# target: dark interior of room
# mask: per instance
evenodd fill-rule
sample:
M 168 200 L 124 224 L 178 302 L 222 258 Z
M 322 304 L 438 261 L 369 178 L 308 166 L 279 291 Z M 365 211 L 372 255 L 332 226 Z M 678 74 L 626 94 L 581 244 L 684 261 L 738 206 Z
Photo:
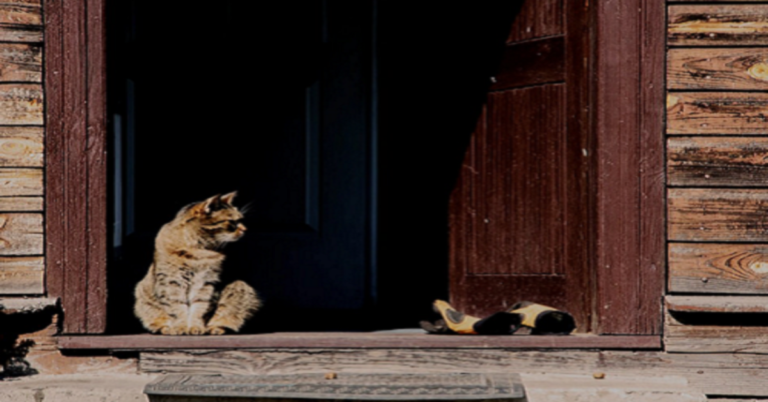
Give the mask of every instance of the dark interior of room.
M 222 284 L 241 278 L 253 286 L 264 300 L 264 308 L 242 329 L 244 333 L 283 331 L 363 331 L 418 327 L 418 321 L 431 316 L 431 300 L 448 298 L 448 200 L 511 25 L 520 2 L 468 3 L 458 7 L 435 2 L 306 0 L 289 2 L 187 2 L 180 4 L 131 1 L 108 3 L 108 87 L 111 122 L 111 254 L 109 264 L 108 333 L 144 333 L 132 312 L 133 288 L 151 264 L 154 235 L 183 205 L 237 189 L 236 206 L 250 205 L 245 222 L 250 231 L 242 240 L 227 246 Z

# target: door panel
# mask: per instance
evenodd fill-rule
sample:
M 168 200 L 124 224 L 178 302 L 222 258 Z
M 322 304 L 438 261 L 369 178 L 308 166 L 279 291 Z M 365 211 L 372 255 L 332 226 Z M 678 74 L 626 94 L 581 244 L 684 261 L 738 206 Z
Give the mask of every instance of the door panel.
M 494 78 L 464 161 L 459 180 L 450 200 L 451 265 L 450 276 L 450 298 L 457 307 L 471 314 L 484 315 L 506 308 L 518 301 L 529 300 L 567 310 L 575 315 L 581 331 L 588 331 L 588 271 L 586 247 L 588 224 L 585 211 L 587 169 L 581 158 L 582 149 L 587 149 L 587 124 L 581 124 L 579 94 L 586 91 L 582 77 L 584 66 L 573 63 L 583 50 L 583 12 L 575 2 L 549 1 L 541 2 L 527 1 L 512 26 L 500 67 Z

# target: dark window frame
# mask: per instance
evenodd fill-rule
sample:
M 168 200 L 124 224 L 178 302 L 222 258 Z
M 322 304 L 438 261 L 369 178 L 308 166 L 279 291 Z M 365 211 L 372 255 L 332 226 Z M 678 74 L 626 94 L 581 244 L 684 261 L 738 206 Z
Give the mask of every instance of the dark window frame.
M 658 338 L 661 332 L 665 258 L 664 123 L 665 3 L 660 0 L 631 0 L 622 2 L 593 1 L 589 19 L 593 22 L 591 78 L 593 87 L 589 108 L 584 108 L 584 115 L 594 134 L 593 155 L 586 155 L 598 179 L 588 185 L 594 190 L 591 209 L 594 235 L 589 248 L 594 255 L 595 268 L 592 288 L 584 291 L 596 292 L 593 327 L 598 335 L 646 335 Z M 45 0 L 45 6 L 46 182 L 46 285 L 49 296 L 61 298 L 64 315 L 62 329 L 65 334 L 101 334 L 106 328 L 107 222 L 107 152 L 105 0 Z

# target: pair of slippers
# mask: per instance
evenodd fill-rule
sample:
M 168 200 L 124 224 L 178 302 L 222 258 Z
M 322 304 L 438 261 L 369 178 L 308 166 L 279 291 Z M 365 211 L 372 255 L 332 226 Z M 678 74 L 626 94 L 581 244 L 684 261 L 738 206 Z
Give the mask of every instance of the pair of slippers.
M 568 335 L 575 329 L 575 323 L 573 318 L 569 313 L 546 306 L 526 301 L 517 303 L 507 310 L 495 313 L 483 318 L 476 317 L 462 313 L 443 300 L 435 300 L 432 309 L 442 317 L 433 322 L 425 321 L 420 322 L 421 327 L 430 333 L 441 334 L 509 335 L 516 333 L 522 328 L 528 328 L 529 333 L 533 335 Z

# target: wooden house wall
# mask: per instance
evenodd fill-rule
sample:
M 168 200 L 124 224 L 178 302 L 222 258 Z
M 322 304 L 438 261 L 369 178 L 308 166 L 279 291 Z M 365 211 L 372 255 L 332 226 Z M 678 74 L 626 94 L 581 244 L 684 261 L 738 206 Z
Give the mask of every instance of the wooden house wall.
M 768 47 L 768 1 L 735 2 L 687 0 L 668 3 L 667 106 L 668 275 L 665 347 L 670 352 L 723 352 L 768 353 L 768 322 L 756 313 L 768 313 L 768 182 Z
M 43 121 L 42 50 L 43 34 L 41 0 L 0 1 L 0 297 L 12 295 L 40 295 L 44 294 L 43 171 L 44 161 L 43 146 L 44 134 Z

